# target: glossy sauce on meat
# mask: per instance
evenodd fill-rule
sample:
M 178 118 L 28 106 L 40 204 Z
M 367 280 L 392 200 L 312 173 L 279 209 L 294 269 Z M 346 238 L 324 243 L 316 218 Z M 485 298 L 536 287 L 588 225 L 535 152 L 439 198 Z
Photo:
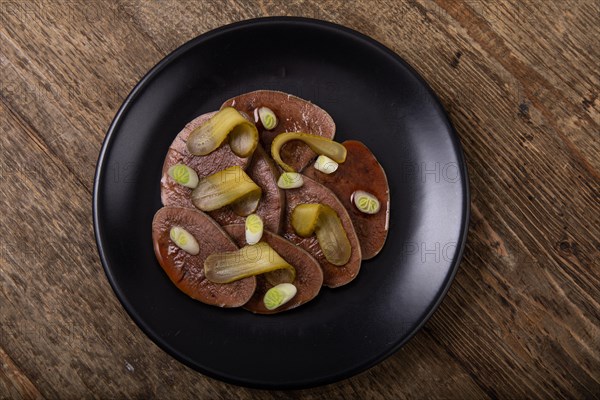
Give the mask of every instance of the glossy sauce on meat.
M 221 307 L 238 307 L 243 305 L 250 299 L 256 288 L 256 279 L 251 277 L 227 284 L 219 284 L 208 281 L 204 274 L 204 262 L 210 254 L 236 250 L 237 246 L 218 224 L 205 214 L 198 210 L 176 207 L 163 207 L 155 214 L 152 225 L 152 235 L 154 251 L 161 266 L 174 284 L 183 292 L 189 296 L 204 303 Z M 198 242 L 200 250 L 199 254 L 192 255 L 177 247 L 170 238 L 170 229 L 174 226 L 184 227 Z
M 333 140 L 335 133 L 335 123 L 329 114 L 317 105 L 292 95 L 283 92 L 267 90 L 257 90 L 230 99 L 224 102 L 221 108 L 231 106 L 253 117 L 259 129 L 261 141 L 267 152 L 271 154 L 270 148 L 274 137 L 283 132 L 300 132 L 322 136 Z M 294 141 L 284 145 L 281 152 L 282 158 L 297 171 L 301 171 L 316 155 L 307 145 L 298 141 Z M 268 107 L 274 112 L 278 119 L 278 125 L 271 131 L 263 129 L 255 110 L 260 107 Z
M 362 256 L 359 241 L 349 215 L 345 208 L 332 191 L 308 177 L 304 177 L 304 185 L 299 188 L 286 190 L 286 209 L 284 225 L 284 237 L 309 252 L 321 265 L 324 277 L 323 285 L 331 287 L 338 287 L 347 284 L 356 277 L 360 269 Z M 306 203 L 315 203 L 326 204 L 335 210 L 339 217 L 349 240 L 352 250 L 351 257 L 347 264 L 340 266 L 333 265 L 326 260 L 318 241 L 314 235 L 308 238 L 303 238 L 295 234 L 291 224 L 291 214 L 295 206 Z
M 326 174 L 315 169 L 312 165 L 306 168 L 303 173 L 307 176 L 324 185 L 334 192 L 347 210 L 351 218 L 360 242 L 363 260 L 370 259 L 379 253 L 385 243 L 387 237 L 389 221 L 389 209 L 390 199 L 388 182 L 384 170 L 373 154 L 363 143 L 353 140 L 342 142 L 347 150 L 347 157 L 345 162 L 340 164 L 335 172 L 331 174 Z M 371 193 L 379 200 L 381 207 L 378 213 L 371 215 L 359 211 L 352 201 L 352 194 L 357 190 L 361 190 Z
M 172 143 L 168 151 L 163 165 L 161 183 L 161 199 L 164 206 L 173 206 L 195 208 L 192 203 L 191 198 L 192 189 L 180 185 L 173 180 L 168 174 L 169 168 L 175 164 L 182 163 L 193 169 L 198 175 L 200 179 L 209 175 L 213 174 L 231 166 L 239 166 L 245 169 L 250 162 L 250 157 L 242 158 L 234 154 L 227 142 L 211 153 L 205 156 L 196 156 L 190 153 L 187 149 L 187 139 L 192 131 L 210 119 L 217 112 L 212 112 L 200 116 L 189 122 L 177 136 Z

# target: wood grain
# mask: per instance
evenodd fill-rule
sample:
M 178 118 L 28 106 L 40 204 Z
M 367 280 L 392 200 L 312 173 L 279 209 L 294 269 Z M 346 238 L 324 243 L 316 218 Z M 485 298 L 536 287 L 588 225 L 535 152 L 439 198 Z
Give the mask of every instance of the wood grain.
M 218 1 L 198 2 L 164 0 L 156 1 L 92 2 L 0 1 L 0 152 L 1 237 L 0 247 L 0 398 L 100 398 L 313 399 L 330 398 L 403 399 L 426 398 L 548 398 L 600 398 L 600 72 L 600 5 L 596 0 L 406 1 L 333 0 L 323 1 Z M 469 166 L 472 194 L 472 221 L 464 260 L 446 299 L 422 331 L 395 355 L 363 374 L 336 384 L 302 391 L 272 392 L 241 388 L 207 378 L 179 364 L 155 346 L 130 320 L 110 289 L 96 254 L 90 211 L 94 167 L 106 129 L 127 93 L 149 68 L 182 43 L 206 31 L 234 21 L 268 15 L 297 15 L 333 21 L 360 31 L 387 45 L 412 65 L 437 92 L 461 138 Z

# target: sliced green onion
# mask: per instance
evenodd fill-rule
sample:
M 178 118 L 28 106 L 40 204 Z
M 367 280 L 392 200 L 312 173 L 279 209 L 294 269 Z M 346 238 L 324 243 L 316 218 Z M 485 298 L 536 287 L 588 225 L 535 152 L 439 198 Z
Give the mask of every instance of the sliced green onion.
M 345 161 L 347 152 L 346 148 L 341 144 L 329 139 L 317 135 L 313 135 L 299 132 L 288 132 L 277 135 L 274 139 L 271 146 L 271 153 L 274 159 L 285 171 L 294 172 L 293 168 L 281 159 L 280 152 L 283 145 L 290 141 L 299 140 L 305 143 L 316 153 L 320 155 L 325 155 L 337 163 L 342 163 Z
M 335 210 L 326 205 L 320 204 L 300 204 L 293 210 L 291 218 L 291 223 L 294 230 L 299 236 L 307 237 L 315 233 L 321 249 L 328 262 L 335 265 L 340 266 L 344 265 L 349 261 L 352 251 L 351 246 L 346 233 L 339 217 Z
M 200 180 L 197 186 L 192 192 L 192 203 L 199 209 L 203 211 L 212 211 L 231 204 L 234 210 L 238 215 L 245 216 L 252 213 L 256 210 L 262 194 L 261 188 L 238 166 L 232 166 Z
M 183 164 L 177 164 L 170 167 L 168 171 L 168 175 L 179 184 L 193 189 L 197 186 L 199 181 L 197 173 L 189 167 Z
M 245 224 L 245 235 L 247 244 L 252 245 L 258 243 L 262 237 L 263 233 L 264 226 L 263 221 L 260 216 L 256 214 L 252 214 L 246 217 Z
M 291 189 L 301 187 L 304 183 L 302 175 L 298 173 L 294 172 L 285 172 L 280 175 L 277 183 L 280 188 L 285 189 Z
M 281 269 L 287 269 L 295 277 L 295 269 L 289 264 L 274 250 L 265 242 L 259 242 L 258 244 L 245 246 L 236 251 L 221 253 L 216 253 L 207 257 L 204 264 L 204 270 L 206 278 L 212 282 L 217 283 L 228 283 L 251 276 L 262 274 Z
M 314 165 L 314 168 L 321 172 L 325 173 L 326 174 L 330 174 L 334 172 L 338 169 L 339 164 L 330 158 L 324 155 L 319 155 Z
M 255 125 L 247 119 L 235 109 L 231 107 L 225 107 L 214 115 L 206 122 L 192 131 L 187 141 L 187 147 L 190 152 L 195 155 L 206 155 L 217 149 L 229 135 L 229 143 L 232 150 L 235 154 L 241 157 L 248 157 L 253 153 L 258 143 L 258 132 Z
M 199 245 L 196 239 L 187 231 L 183 228 L 178 226 L 173 226 L 170 230 L 169 234 L 171 239 L 175 244 L 178 247 L 183 250 L 192 255 L 197 255 L 199 252 Z
M 266 107 L 259 107 L 258 110 L 258 114 L 261 122 L 264 128 L 268 130 L 272 130 L 278 125 L 278 120 L 274 112 L 270 108 Z
M 293 285 L 289 283 L 283 283 L 269 289 L 266 293 L 263 300 L 266 308 L 269 310 L 273 310 L 285 304 L 291 300 L 295 296 L 297 292 L 297 288 Z
M 375 196 L 370 193 L 361 190 L 357 190 L 352 194 L 351 198 L 358 210 L 364 213 L 369 214 L 376 214 L 380 209 L 380 202 Z

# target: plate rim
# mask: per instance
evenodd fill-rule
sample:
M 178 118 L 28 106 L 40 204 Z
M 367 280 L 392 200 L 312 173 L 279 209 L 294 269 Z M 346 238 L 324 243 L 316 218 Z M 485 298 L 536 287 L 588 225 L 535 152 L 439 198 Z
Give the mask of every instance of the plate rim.
M 194 370 L 219 381 L 250 388 L 263 389 L 307 389 L 337 382 L 347 379 L 366 371 L 394 354 L 418 333 L 437 310 L 451 287 L 464 254 L 467 240 L 471 212 L 470 208 L 471 200 L 468 167 L 461 141 L 452 123 L 449 115 L 437 95 L 421 75 L 399 55 L 380 42 L 360 32 L 336 23 L 312 18 L 289 16 L 274 16 L 248 19 L 224 25 L 201 34 L 182 44 L 159 61 L 138 81 L 122 103 L 109 126 L 101 147 L 95 168 L 92 198 L 92 210 L 94 235 L 99 257 L 108 281 L 119 302 L 136 325 L 149 339 L 163 351 L 178 361 Z M 450 272 L 436 298 L 417 325 L 400 340 L 383 353 L 358 366 L 327 376 L 291 384 L 285 383 L 261 383 L 217 373 L 206 367 L 195 364 L 172 349 L 152 332 L 130 303 L 122 296 L 109 266 L 101 236 L 102 224 L 98 207 L 98 201 L 101 189 L 99 183 L 104 175 L 106 167 L 104 163 L 124 115 L 149 82 L 168 65 L 190 49 L 220 34 L 241 29 L 253 25 L 297 24 L 328 29 L 362 41 L 366 44 L 383 52 L 405 67 L 427 91 L 443 114 L 448 126 L 450 140 L 457 151 L 456 155 L 461 173 L 465 178 L 460 181 L 463 195 L 461 228 L 458 240 L 459 246 L 451 263 Z

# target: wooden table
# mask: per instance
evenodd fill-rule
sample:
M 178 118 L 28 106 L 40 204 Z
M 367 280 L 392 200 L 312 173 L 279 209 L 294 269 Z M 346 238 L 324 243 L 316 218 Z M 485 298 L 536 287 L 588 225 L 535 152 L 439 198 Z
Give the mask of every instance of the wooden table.
M 600 35 L 600 3 L 596 0 L 546 0 L 460 1 L 424 0 L 372 2 L 367 0 L 178 2 L 170 0 L 103 3 L 76 1 L 57 2 L 45 1 L 0 1 L 1 135 L 0 398 L 197 398 L 216 399 L 335 398 L 378 399 L 413 398 L 592 398 L 600 395 L 600 106 L 599 93 Z M 110 288 L 97 256 L 92 228 L 91 197 L 95 164 L 107 127 L 127 94 L 148 69 L 184 42 L 211 29 L 235 21 L 267 15 L 298 15 L 334 21 L 362 32 L 387 45 L 418 70 L 440 96 L 462 140 L 469 166 L 472 195 L 472 219 L 465 256 L 451 289 L 437 313 L 407 345 L 381 364 L 351 379 L 320 388 L 285 393 L 245 389 L 210 379 L 180 364 L 157 347 L 132 322 Z

